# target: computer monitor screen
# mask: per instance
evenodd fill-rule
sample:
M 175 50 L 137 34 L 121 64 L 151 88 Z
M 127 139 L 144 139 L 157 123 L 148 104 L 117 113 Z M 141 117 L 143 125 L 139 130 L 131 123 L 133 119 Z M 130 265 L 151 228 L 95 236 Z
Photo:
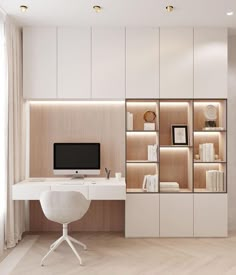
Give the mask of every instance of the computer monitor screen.
M 54 174 L 59 175 L 96 175 L 100 174 L 100 143 L 54 143 L 54 164 L 53 166 Z

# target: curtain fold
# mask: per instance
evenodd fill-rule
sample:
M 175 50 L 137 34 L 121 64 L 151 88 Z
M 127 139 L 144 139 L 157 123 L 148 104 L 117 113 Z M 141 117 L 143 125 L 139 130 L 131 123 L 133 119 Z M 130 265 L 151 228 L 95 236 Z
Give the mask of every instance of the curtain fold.
M 7 16 L 5 23 L 5 33 L 7 57 L 7 80 L 8 102 L 8 131 L 7 135 L 8 139 L 7 154 L 8 152 L 7 167 L 7 180 L 6 185 L 7 195 L 6 202 L 5 235 L 5 239 L 7 248 L 14 247 L 22 237 L 22 234 L 25 230 L 25 206 L 23 201 L 12 201 L 12 185 L 19 181 L 23 180 L 25 177 L 25 128 L 24 105 L 22 91 L 22 40 L 21 29 L 13 24 Z

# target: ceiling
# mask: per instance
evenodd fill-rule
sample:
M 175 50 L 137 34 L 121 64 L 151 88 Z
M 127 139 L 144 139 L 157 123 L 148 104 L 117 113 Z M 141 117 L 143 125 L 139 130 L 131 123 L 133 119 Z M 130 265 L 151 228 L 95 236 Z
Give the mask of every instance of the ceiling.
M 78 25 L 101 26 L 225 26 L 231 28 L 236 29 L 236 0 L 19 0 L 0 0 L 0 7 L 7 13 L 13 16 L 18 24 L 22 26 L 28 25 L 41 26 L 43 25 L 48 26 L 74 26 Z M 92 8 L 94 5 L 99 5 L 103 7 L 102 12 L 96 14 Z M 172 13 L 167 13 L 164 8 L 168 5 L 173 5 L 175 9 Z M 19 6 L 23 4 L 29 7 L 27 13 L 21 13 Z M 234 10 L 235 14 L 232 16 L 227 16 L 226 11 Z

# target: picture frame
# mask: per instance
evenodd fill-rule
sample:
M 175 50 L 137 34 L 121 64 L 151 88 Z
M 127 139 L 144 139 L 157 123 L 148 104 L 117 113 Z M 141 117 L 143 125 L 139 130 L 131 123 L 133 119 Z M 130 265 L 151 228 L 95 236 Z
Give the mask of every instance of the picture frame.
M 186 125 L 172 125 L 172 144 L 175 145 L 188 145 L 188 126 Z

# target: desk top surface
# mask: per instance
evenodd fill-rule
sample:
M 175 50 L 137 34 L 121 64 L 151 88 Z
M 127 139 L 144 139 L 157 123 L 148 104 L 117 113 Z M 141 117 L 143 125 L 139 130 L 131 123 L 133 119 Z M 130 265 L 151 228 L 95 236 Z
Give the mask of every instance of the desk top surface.
M 65 177 L 64 178 L 60 177 L 58 178 L 54 177 L 48 178 L 42 178 L 36 177 L 38 178 L 29 178 L 25 180 L 15 183 L 18 185 L 32 184 L 37 185 L 52 185 L 56 184 L 63 185 L 121 185 L 125 185 L 125 178 L 120 178 L 122 179 L 118 180 L 115 178 L 105 179 L 107 178 L 85 178 L 81 179 Z

